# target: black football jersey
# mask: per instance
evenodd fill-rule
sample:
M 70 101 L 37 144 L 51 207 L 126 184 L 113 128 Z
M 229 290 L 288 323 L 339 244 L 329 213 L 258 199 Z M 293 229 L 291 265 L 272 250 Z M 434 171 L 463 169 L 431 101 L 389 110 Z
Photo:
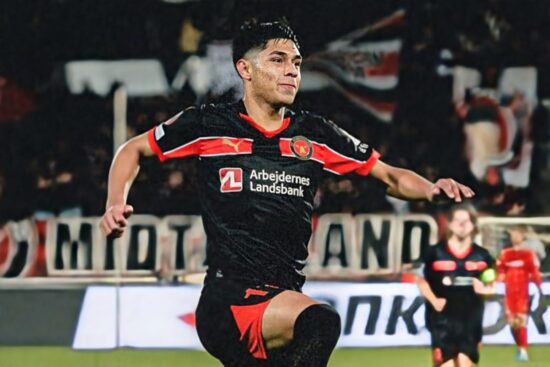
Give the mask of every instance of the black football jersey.
M 447 303 L 444 309 L 445 313 L 456 313 L 460 314 L 473 312 L 476 308 L 478 310 L 483 307 L 483 298 L 479 295 L 475 293 L 473 289 L 472 278 L 480 278 L 481 273 L 486 269 L 494 267 L 494 260 L 488 251 L 482 247 L 474 243 L 463 253 L 453 253 L 446 240 L 435 245 L 429 248 L 423 257 L 424 265 L 424 276 L 436 296 L 447 299 Z M 429 310 L 432 305 L 428 305 Z
M 149 144 L 161 161 L 195 155 L 199 156 L 198 175 L 203 222 L 207 237 L 207 263 L 210 271 L 215 270 L 227 277 L 299 289 L 304 281 L 303 272 L 307 255 L 307 246 L 311 233 L 311 219 L 314 198 L 323 170 L 338 174 L 355 173 L 367 176 L 380 155 L 368 145 L 353 137 L 325 118 L 304 111 L 295 113 L 287 109 L 282 126 L 277 131 L 266 131 L 246 114 L 244 102 L 230 104 L 208 105 L 184 110 L 148 132 Z

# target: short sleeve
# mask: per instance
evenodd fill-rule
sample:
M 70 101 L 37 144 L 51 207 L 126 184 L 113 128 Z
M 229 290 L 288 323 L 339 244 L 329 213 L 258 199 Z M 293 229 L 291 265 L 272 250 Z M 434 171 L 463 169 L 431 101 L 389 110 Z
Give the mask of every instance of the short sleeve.
M 368 144 L 359 140 L 329 120 L 322 118 L 323 141 L 321 145 L 321 155 L 325 170 L 340 175 L 354 172 L 360 175 L 367 176 L 381 155 Z
M 199 154 L 200 146 L 200 139 L 202 132 L 200 111 L 195 108 L 189 108 L 175 115 L 166 121 L 151 129 L 148 133 L 148 140 L 151 148 L 161 161 L 164 161 L 171 158 L 180 158 Z

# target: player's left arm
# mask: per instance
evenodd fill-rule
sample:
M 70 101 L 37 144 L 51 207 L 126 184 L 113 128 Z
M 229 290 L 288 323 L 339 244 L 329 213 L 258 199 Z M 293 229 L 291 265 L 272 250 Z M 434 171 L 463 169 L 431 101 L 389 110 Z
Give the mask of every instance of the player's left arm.
M 355 172 L 361 175 L 371 174 L 376 178 L 388 185 L 388 194 L 394 197 L 411 200 L 426 200 L 433 201 L 441 196 L 450 198 L 456 202 L 461 202 L 463 198 L 469 198 L 474 196 L 473 190 L 468 187 L 449 178 L 440 179 L 433 183 L 411 170 L 395 167 L 383 162 L 379 158 L 379 153 L 366 143 L 354 137 L 327 119 L 316 117 L 319 122 L 319 129 L 321 133 L 321 154 L 325 169 L 340 174 Z
M 490 283 L 486 284 L 481 281 L 481 280 L 477 278 L 473 278 L 473 284 L 474 292 L 479 295 L 486 296 L 490 297 L 496 295 L 496 291 L 494 287 L 494 283 Z
M 395 167 L 378 160 L 373 167 L 371 173 L 373 176 L 388 185 L 387 193 L 392 196 L 399 198 L 412 200 L 417 199 L 424 199 L 432 201 L 440 195 L 443 195 L 457 202 L 461 202 L 463 198 L 470 198 L 475 195 L 474 191 L 470 188 L 450 178 L 442 178 L 433 183 L 411 170 Z

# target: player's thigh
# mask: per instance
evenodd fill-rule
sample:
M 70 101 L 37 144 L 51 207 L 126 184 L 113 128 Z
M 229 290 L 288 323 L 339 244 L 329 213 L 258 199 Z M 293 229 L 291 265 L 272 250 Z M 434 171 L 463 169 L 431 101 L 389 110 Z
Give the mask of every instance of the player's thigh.
M 262 323 L 262 334 L 268 349 L 273 349 L 285 346 L 292 340 L 295 321 L 303 310 L 310 306 L 319 302 L 299 292 L 287 290 L 277 295 L 271 300 L 264 313 Z
M 444 363 L 439 365 L 438 367 L 456 367 L 455 362 L 455 361 L 456 360 L 453 359 L 449 360 L 445 362 Z
M 461 353 L 459 353 L 456 359 L 458 367 L 470 367 L 474 366 L 474 364 L 468 355 Z

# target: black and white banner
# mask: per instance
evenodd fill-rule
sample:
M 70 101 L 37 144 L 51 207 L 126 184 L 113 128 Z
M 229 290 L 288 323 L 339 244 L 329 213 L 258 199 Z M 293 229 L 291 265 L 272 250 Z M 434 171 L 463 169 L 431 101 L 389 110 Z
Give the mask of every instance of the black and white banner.
M 102 276 L 109 277 L 120 276 L 184 275 L 205 272 L 206 237 L 200 216 L 168 216 L 160 218 L 148 215 L 134 215 L 129 220 L 129 227 L 120 239 L 107 239 L 101 233 L 98 225 L 100 218 L 57 218 L 48 221 L 45 249 L 47 274 L 51 276 Z M 399 273 L 404 265 L 419 259 L 424 250 L 438 240 L 438 225 L 431 216 L 418 214 L 400 215 L 367 214 L 354 216 L 347 214 L 326 214 L 319 218 L 309 246 L 310 254 L 305 271 L 309 277 L 337 278 L 344 279 L 363 277 L 370 274 Z
M 118 347 L 157 348 L 179 348 L 202 349 L 196 333 L 194 313 L 200 294 L 201 286 L 146 287 L 142 286 L 110 287 L 88 287 L 81 311 L 73 343 L 74 349 L 106 349 Z M 423 346 L 430 345 L 430 336 L 424 321 L 424 302 L 415 285 L 396 283 L 378 283 L 308 282 L 304 288 L 304 293 L 318 300 L 332 304 L 340 314 L 342 322 L 342 333 L 337 347 Z M 502 301 L 503 285 L 498 283 L 497 288 L 500 296 L 487 302 L 483 324 L 484 328 L 483 342 L 487 344 L 514 344 L 513 340 L 505 319 Z M 531 289 L 534 298 L 528 324 L 529 342 L 533 344 L 550 343 L 550 313 L 538 309 L 538 300 L 535 289 Z M 546 297 L 550 300 L 550 283 L 544 283 L 543 288 Z
M 367 25 L 329 43 L 324 50 L 316 53 L 307 58 L 304 71 L 304 84 L 303 89 L 313 89 L 314 85 L 326 86 L 326 83 L 308 81 L 314 78 L 328 78 L 329 84 L 334 86 L 350 100 L 383 122 L 390 122 L 396 109 L 395 98 L 395 93 L 398 83 L 399 64 L 402 45 L 402 32 L 405 16 L 405 11 L 401 9 L 371 24 Z

